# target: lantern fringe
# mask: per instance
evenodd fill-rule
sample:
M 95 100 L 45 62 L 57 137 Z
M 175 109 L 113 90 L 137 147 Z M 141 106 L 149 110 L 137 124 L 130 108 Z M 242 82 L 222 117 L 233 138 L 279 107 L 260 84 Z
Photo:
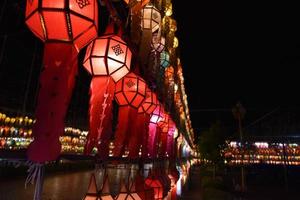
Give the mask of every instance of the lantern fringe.
M 44 164 L 39 163 L 35 163 L 31 161 L 27 161 L 25 164 L 29 166 L 29 167 L 28 171 L 27 169 L 28 175 L 25 182 L 25 189 L 26 189 L 28 184 L 34 184 L 35 182 L 35 190 L 33 200 L 41 200 L 42 198 L 42 192 L 44 177 Z

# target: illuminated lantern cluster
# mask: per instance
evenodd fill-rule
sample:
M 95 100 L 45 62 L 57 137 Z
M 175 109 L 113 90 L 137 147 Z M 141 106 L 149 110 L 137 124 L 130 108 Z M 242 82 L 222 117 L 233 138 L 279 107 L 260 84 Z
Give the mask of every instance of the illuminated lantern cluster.
M 96 0 L 71 0 L 67 1 L 63 0 L 27 0 L 26 9 L 26 14 L 25 19 L 28 26 L 35 35 L 43 41 L 66 42 L 74 43 L 75 46 L 78 51 L 94 38 L 97 34 L 98 24 L 98 8 Z

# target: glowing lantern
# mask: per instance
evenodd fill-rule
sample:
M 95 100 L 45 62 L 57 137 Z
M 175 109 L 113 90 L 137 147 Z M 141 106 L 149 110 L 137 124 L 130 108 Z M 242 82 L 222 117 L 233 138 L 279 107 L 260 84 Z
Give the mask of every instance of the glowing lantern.
M 129 153 L 128 157 L 132 159 L 134 159 L 138 158 L 139 154 L 140 147 L 144 148 L 147 146 L 148 130 L 147 132 L 148 124 L 150 119 L 150 115 L 158 105 L 158 101 L 155 93 L 153 93 L 148 87 L 146 90 L 146 95 L 144 100 L 140 107 L 138 109 L 138 113 L 135 120 L 131 122 L 132 124 L 133 129 L 131 132 L 131 138 L 129 141 L 128 147 L 129 149 Z
M 131 63 L 131 58 L 132 54 L 126 43 L 118 36 L 109 32 L 113 31 L 109 29 L 113 28 L 109 26 L 105 35 L 96 39 L 88 46 L 86 55 L 84 61 L 84 66 L 87 71 L 93 76 L 106 76 L 110 75 L 116 83 L 122 78 L 129 72 Z
M 90 116 L 90 129 L 85 148 L 85 154 L 89 154 L 97 143 L 99 157 L 103 159 L 107 158 L 109 154 L 109 140 L 112 134 L 112 102 L 115 90 L 115 82 L 122 78 L 129 72 L 131 61 L 131 52 L 124 41 L 117 35 L 113 34 L 113 24 L 110 24 L 107 28 L 105 35 L 96 39 L 88 46 L 84 62 L 85 69 L 93 76 L 90 87 L 90 91 L 91 95 L 90 100 L 90 108 L 89 112 Z
M 156 108 L 159 102 L 158 101 L 156 94 L 153 92 L 148 88 L 146 90 L 146 95 L 144 100 L 141 106 L 139 107 L 138 112 L 141 113 L 145 113 L 149 114 L 149 115 L 153 113 L 153 112 Z
M 78 51 L 93 39 L 94 39 L 97 34 L 98 18 L 98 8 L 96 0 L 71 0 L 67 1 L 63 0 L 27 0 L 26 9 L 26 14 L 25 19 L 27 25 L 35 35 L 43 41 L 56 42 L 65 42 L 73 43 L 77 50 Z
M 150 172 L 148 177 L 146 178 L 145 183 L 148 186 L 154 189 L 154 199 L 157 200 L 162 200 L 163 198 L 163 191 L 164 193 L 162 182 L 158 179 L 159 178 Z
M 139 55 L 142 61 L 142 62 L 147 63 L 148 57 L 151 50 L 152 33 L 157 32 L 158 30 L 158 35 L 160 35 L 161 16 L 159 10 L 158 10 L 151 4 L 147 4 L 141 12 L 142 20 L 141 18 L 142 36 L 141 41 L 139 49 Z
M 140 77 L 132 72 L 128 74 L 121 80 L 116 84 L 115 98 L 119 106 L 119 112 L 118 117 L 119 121 L 115 135 L 115 143 L 114 155 L 119 156 L 121 155 L 126 137 L 130 134 L 136 135 L 136 128 L 134 122 L 136 119 L 138 111 L 138 108 L 142 103 L 146 95 L 146 84 L 144 80 Z
M 165 68 L 167 68 L 170 64 L 170 56 L 168 52 L 167 51 L 163 51 L 160 55 L 160 65 Z
M 133 13 L 136 14 L 147 4 L 151 1 L 149 0 L 124 0 L 128 5 Z
M 61 146 L 58 137 L 64 133 L 64 121 L 69 103 L 71 98 L 77 72 L 77 56 L 80 49 L 97 36 L 98 22 L 98 6 L 96 0 L 71 0 L 67 1 L 63 0 L 27 0 L 25 19 L 27 25 L 36 36 L 45 42 L 43 62 L 45 67 L 40 76 L 40 88 L 35 115 L 37 120 L 33 127 L 34 140 L 30 145 L 27 152 L 29 160 L 41 163 L 48 161 L 56 160 L 61 151 Z M 27 124 L 25 117 L 25 124 Z
M 177 37 L 174 37 L 173 42 L 173 48 L 177 48 L 179 45 L 179 41 Z
M 153 34 L 151 46 L 153 51 L 160 53 L 164 50 L 165 46 L 165 38 L 163 37 L 158 37 L 160 36 L 156 33 L 154 34 Z
M 137 192 L 136 189 L 135 183 L 133 181 L 129 181 L 128 185 L 129 183 L 128 189 L 126 186 L 123 180 L 121 184 L 121 189 L 119 193 L 115 199 L 116 200 L 142 200 L 142 199 Z
M 167 5 L 164 11 L 166 16 L 170 17 L 173 13 L 172 7 L 172 3 L 171 3 L 167 4 Z
M 88 187 L 88 190 L 83 200 L 111 200 L 115 199 L 110 195 L 109 183 L 107 174 L 104 178 L 102 186 L 100 190 L 98 190 L 96 179 L 94 174 L 93 174 L 90 180 L 90 183 Z
M 153 6 L 154 5 L 149 4 L 147 5 L 146 5 L 142 11 L 142 28 L 145 29 L 151 30 L 153 32 L 157 31 L 160 27 L 161 19 L 161 15 L 158 9 Z
M 157 151 L 157 147 L 156 149 L 157 142 L 159 135 L 158 128 L 157 130 L 158 123 L 162 120 L 164 116 L 164 112 L 162 104 L 156 107 L 156 108 L 153 112 L 150 118 L 150 122 L 148 126 L 148 136 L 147 145 L 147 149 L 144 149 L 143 154 L 145 156 L 152 158 L 156 157 Z
M 117 102 L 120 106 L 131 106 L 137 109 L 140 106 L 144 99 L 146 94 L 146 84 L 144 80 L 140 77 L 131 72 L 127 75 L 120 81 L 116 84 L 116 88 L 115 95 Z

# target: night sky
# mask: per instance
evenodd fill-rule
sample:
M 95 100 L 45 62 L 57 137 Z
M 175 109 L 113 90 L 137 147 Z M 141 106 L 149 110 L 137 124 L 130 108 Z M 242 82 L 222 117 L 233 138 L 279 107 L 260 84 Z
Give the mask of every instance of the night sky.
M 294 5 L 287 5 L 287 3 L 275 4 L 271 2 L 254 1 L 225 3 L 225 1 L 180 1 L 173 1 L 174 7 L 174 15 L 178 23 L 177 35 L 180 42 L 181 58 L 183 63 L 186 88 L 194 128 L 200 130 L 204 127 L 208 126 L 210 122 L 219 119 L 225 122 L 229 126 L 234 123 L 230 110 L 239 99 L 248 112 L 246 119 L 249 123 L 277 107 L 299 111 L 300 100 L 298 96 L 300 83 L 298 69 L 300 65 L 299 13 Z M 213 111 L 210 109 L 218 109 Z
M 183 64 L 183 70 L 192 123 L 197 135 L 212 122 L 218 119 L 224 122 L 227 127 L 237 127 L 230 111 L 232 107 L 239 100 L 246 109 L 245 126 L 278 107 L 285 108 L 300 113 L 299 85 L 300 85 L 298 68 L 300 64 L 300 33 L 298 29 L 300 21 L 299 12 L 296 5 L 287 5 L 287 3 L 276 4 L 262 1 L 236 2 L 230 1 L 230 4 L 217 0 L 205 1 L 201 0 L 191 1 L 173 0 L 173 15 L 177 21 L 178 29 L 176 34 L 179 39 L 180 56 Z M 41 65 L 43 44 L 34 37 L 24 24 L 24 11 L 25 1 L 9 0 L 5 8 L 0 13 L 0 48 L 6 49 L 0 53 L 1 60 L 0 71 L 0 107 L 15 107 L 21 112 L 33 113 L 35 103 L 34 100 L 37 93 L 37 82 Z M 71 120 L 72 124 L 79 124 L 78 115 L 87 115 L 87 106 L 80 102 L 88 102 L 88 95 L 82 95 L 82 91 L 88 91 L 88 86 L 84 83 L 90 76 L 80 67 L 80 73 L 75 90 L 74 99 L 70 107 L 68 115 Z M 24 101 L 27 80 L 30 80 L 28 100 L 24 108 Z M 29 73 L 34 51 L 36 51 L 33 71 L 30 79 Z M 0 1 L 1 10 L 4 1 Z

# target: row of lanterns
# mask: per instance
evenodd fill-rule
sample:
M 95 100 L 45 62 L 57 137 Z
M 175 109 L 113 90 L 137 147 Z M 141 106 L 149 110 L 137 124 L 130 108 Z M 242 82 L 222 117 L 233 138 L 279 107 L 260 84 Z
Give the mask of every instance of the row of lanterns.
M 174 119 L 170 112 L 173 100 L 177 71 L 178 71 L 176 49 L 178 45 L 178 39 L 175 39 L 176 21 L 170 17 L 172 13 L 172 5 L 170 0 L 164 1 L 127 1 L 130 11 L 132 40 L 123 37 L 123 26 L 110 1 L 104 1 L 110 13 L 110 21 L 103 35 L 98 36 L 98 0 L 55 0 L 27 0 L 25 18 L 26 23 L 32 33 L 45 43 L 43 61 L 45 67 L 40 76 L 40 86 L 35 116 L 37 120 L 33 129 L 34 140 L 28 147 L 28 159 L 36 163 L 43 163 L 57 159 L 62 148 L 67 150 L 83 144 L 81 132 L 67 129 L 68 135 L 58 139 L 64 131 L 64 120 L 71 97 L 78 71 L 77 66 L 79 51 L 86 47 L 83 65 L 92 78 L 90 84 L 89 121 L 89 129 L 84 148 L 84 154 L 90 155 L 96 147 L 98 160 L 106 161 L 111 154 L 118 159 L 124 155 L 130 159 L 137 159 L 141 157 L 145 159 L 167 158 L 174 160 L 177 152 L 175 137 L 178 132 L 177 125 L 186 124 L 183 128 L 191 129 L 186 97 L 182 79 L 177 92 L 181 101 L 180 107 L 184 106 L 184 111 L 180 111 L 180 115 L 184 114 L 184 124 Z M 135 187 L 142 186 L 142 189 L 152 188 L 153 195 L 148 198 L 146 194 L 139 199 L 162 199 L 167 196 L 171 182 L 167 174 L 154 168 L 143 183 Z M 112 199 L 110 192 L 106 187 L 107 178 L 104 177 L 102 187 L 98 188 L 95 179 L 92 175 L 90 187 L 85 199 Z M 132 185 L 126 185 L 116 199 L 138 199 L 139 194 L 133 191 Z M 118 105 L 118 115 L 116 129 L 112 130 L 113 114 L 113 99 Z M 138 45 L 139 52 L 132 51 L 132 43 Z M 148 68 L 153 69 L 151 74 L 142 74 Z M 152 75 L 154 81 L 147 79 L 148 75 Z M 70 144 L 61 147 L 60 142 Z M 112 137 L 114 149 L 110 148 Z M 192 137 L 192 133 L 188 130 L 188 137 Z M 173 69 L 167 69 L 173 64 Z M 168 97 L 164 98 L 164 92 Z M 136 63 L 132 58 L 136 58 Z

